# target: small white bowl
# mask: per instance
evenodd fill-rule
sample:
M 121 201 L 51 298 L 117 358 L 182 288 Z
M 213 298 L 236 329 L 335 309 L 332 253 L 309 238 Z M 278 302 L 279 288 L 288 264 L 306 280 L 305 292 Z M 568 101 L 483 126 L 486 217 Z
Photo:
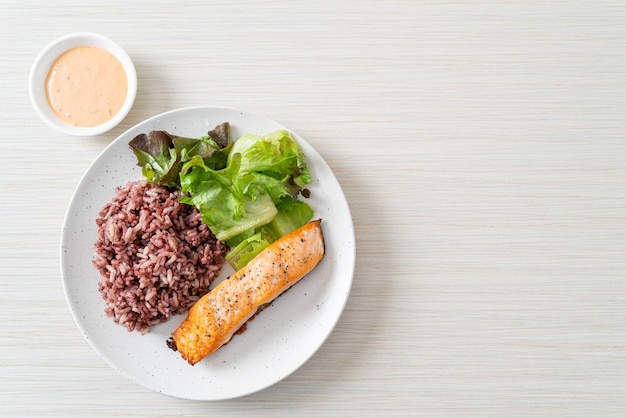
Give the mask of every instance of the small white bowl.
M 29 92 L 31 101 L 40 118 L 51 127 L 62 133 L 78 136 L 95 136 L 107 132 L 116 126 L 127 116 L 135 101 L 137 90 L 137 75 L 133 62 L 125 51 L 116 43 L 110 39 L 99 34 L 88 32 L 78 32 L 65 35 L 57 39 L 44 48 L 37 57 L 31 69 L 29 80 Z M 51 108 L 46 95 L 45 81 L 51 67 L 59 56 L 71 49 L 80 46 L 95 46 L 106 50 L 115 56 L 120 61 L 127 75 L 128 89 L 125 101 L 119 112 L 106 122 L 92 127 L 80 127 L 69 124 L 57 117 Z

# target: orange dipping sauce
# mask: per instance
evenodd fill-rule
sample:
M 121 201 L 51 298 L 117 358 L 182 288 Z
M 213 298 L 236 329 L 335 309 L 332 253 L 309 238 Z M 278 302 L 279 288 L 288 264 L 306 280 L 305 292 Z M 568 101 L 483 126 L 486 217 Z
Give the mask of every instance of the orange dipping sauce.
M 46 95 L 51 108 L 58 117 L 69 124 L 80 127 L 91 127 L 99 125 L 109 120 L 119 112 L 125 102 L 128 90 L 128 80 L 124 68 L 117 58 L 109 52 L 101 48 L 92 46 L 80 46 L 71 49 L 64 53 L 54 62 L 46 78 L 45 85 Z

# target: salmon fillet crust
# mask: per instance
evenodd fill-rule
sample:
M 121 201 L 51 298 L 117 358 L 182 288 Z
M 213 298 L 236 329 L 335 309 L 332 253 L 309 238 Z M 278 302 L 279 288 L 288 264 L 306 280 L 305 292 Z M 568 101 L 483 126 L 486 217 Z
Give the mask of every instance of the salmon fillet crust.
M 230 276 L 196 302 L 189 311 L 187 317 L 173 333 L 168 345 L 179 352 L 186 361 L 194 365 L 228 342 L 241 327 L 262 308 L 267 305 L 309 273 L 323 258 L 325 249 L 320 219 L 309 222 L 300 228 L 282 237 L 268 246 L 244 267 Z

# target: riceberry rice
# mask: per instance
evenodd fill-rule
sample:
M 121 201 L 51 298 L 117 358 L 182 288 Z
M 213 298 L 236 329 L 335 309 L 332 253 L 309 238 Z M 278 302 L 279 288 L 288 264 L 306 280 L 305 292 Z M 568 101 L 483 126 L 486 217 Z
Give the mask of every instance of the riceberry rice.
M 164 322 L 169 316 L 184 313 L 203 295 L 208 292 L 212 281 L 220 272 L 228 248 L 215 237 L 201 220 L 201 215 L 196 208 L 179 202 L 180 192 L 141 181 L 135 181 L 116 189 L 116 196 L 104 206 L 96 220 L 97 236 L 93 263 L 102 276 L 97 286 L 106 304 L 105 313 L 130 331 L 148 332 L 151 326 Z

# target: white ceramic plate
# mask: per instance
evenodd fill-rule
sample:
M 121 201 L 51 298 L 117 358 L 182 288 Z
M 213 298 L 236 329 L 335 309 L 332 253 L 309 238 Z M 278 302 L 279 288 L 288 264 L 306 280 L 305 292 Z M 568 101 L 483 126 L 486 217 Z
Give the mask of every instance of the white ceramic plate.
M 330 334 L 341 316 L 351 288 L 355 262 L 355 244 L 353 224 L 349 207 L 339 183 L 329 167 L 317 152 L 297 134 L 291 132 L 304 151 L 312 178 L 310 188 L 312 195 L 307 201 L 315 211 L 315 218 L 321 218 L 325 239 L 326 253 L 321 263 L 308 275 L 256 317 L 242 335 L 236 335 L 230 343 L 194 366 L 189 365 L 175 352 L 167 347 L 166 340 L 186 315 L 171 317 L 166 323 L 156 326 L 147 334 L 131 333 L 104 314 L 105 305 L 98 291 L 99 274 L 92 264 L 96 231 L 95 220 L 99 211 L 114 195 L 115 188 L 142 177 L 134 155 L 127 143 L 138 134 L 152 130 L 165 130 L 181 136 L 201 136 L 218 124 L 226 121 L 231 124 L 231 138 L 237 138 L 245 133 L 264 134 L 285 127 L 269 119 L 234 109 L 210 107 L 196 107 L 175 110 L 150 118 L 127 131 L 110 144 L 91 165 L 78 185 L 67 212 L 62 233 L 60 258 L 64 290 L 72 314 L 82 333 L 99 355 L 112 367 L 130 379 L 154 391 L 178 398 L 198 400 L 218 400 L 244 396 L 271 386 L 299 368 L 318 350 Z M 215 284 L 233 271 L 226 265 Z

